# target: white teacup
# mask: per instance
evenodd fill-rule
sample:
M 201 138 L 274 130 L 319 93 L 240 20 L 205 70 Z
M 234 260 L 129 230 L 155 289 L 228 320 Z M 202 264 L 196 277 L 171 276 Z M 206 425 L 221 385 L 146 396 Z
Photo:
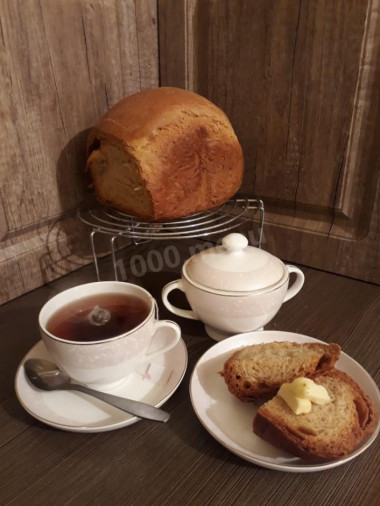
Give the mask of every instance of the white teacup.
M 92 387 L 101 389 L 112 388 L 123 382 L 130 373 L 134 371 L 139 364 L 150 361 L 159 355 L 168 351 L 177 344 L 181 336 L 180 328 L 176 323 L 164 320 L 160 321 L 155 319 L 156 301 L 145 289 L 133 284 L 114 281 L 105 281 L 85 284 L 64 291 L 55 296 L 44 305 L 39 314 L 39 326 L 43 341 L 54 362 L 58 365 L 74 380 Z M 146 318 L 130 330 L 119 335 L 102 340 L 92 341 L 67 340 L 52 334 L 49 330 L 49 320 L 67 305 L 88 297 L 96 295 L 117 294 L 136 296 L 146 303 L 148 307 Z

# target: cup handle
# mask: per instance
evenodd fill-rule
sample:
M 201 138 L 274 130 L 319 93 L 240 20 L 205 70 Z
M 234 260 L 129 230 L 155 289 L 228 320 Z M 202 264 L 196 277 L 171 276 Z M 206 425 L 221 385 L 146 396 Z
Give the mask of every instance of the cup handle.
M 145 354 L 147 358 L 151 359 L 168 351 L 174 347 L 179 341 L 181 337 L 181 331 L 180 327 L 176 323 L 166 320 L 158 320 L 153 323 L 154 328 L 154 332 L 148 349 Z M 154 341 L 158 340 L 157 336 L 157 332 L 159 328 L 165 328 L 170 329 L 173 331 L 170 336 L 166 335 L 164 342 L 159 347 L 155 346 L 153 350 L 149 351 L 150 348 L 154 345 Z
M 175 289 L 178 289 L 184 292 L 183 283 L 181 279 L 171 282 L 164 286 L 162 290 L 162 300 L 166 308 L 174 314 L 186 318 L 195 320 L 199 320 L 199 318 L 194 311 L 190 310 L 181 309 L 175 306 L 168 301 L 168 296 L 171 291 Z
M 294 297 L 301 289 L 304 283 L 304 275 L 302 271 L 298 268 L 292 265 L 286 265 L 287 268 L 289 273 L 295 273 L 297 277 L 295 281 L 292 285 L 287 291 L 284 300 L 284 302 Z

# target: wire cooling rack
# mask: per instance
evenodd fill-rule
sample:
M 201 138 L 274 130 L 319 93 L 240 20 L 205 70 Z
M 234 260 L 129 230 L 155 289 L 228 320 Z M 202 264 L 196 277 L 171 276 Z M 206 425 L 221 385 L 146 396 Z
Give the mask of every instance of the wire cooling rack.
M 257 225 L 257 238 L 256 245 L 260 248 L 262 243 L 264 220 L 264 205 L 262 200 L 245 197 L 238 198 L 227 201 L 219 207 L 183 218 L 159 223 L 153 223 L 142 221 L 135 217 L 114 209 L 100 205 L 95 198 L 88 199 L 81 205 L 78 211 L 78 216 L 90 229 L 90 237 L 93 256 L 98 280 L 99 276 L 98 256 L 95 245 L 95 234 L 101 234 L 106 235 L 110 238 L 110 242 L 115 278 L 118 279 L 116 260 L 117 239 L 123 237 L 131 239 L 137 244 L 143 241 L 158 240 L 174 240 L 198 238 L 206 237 L 227 232 L 248 223 Z

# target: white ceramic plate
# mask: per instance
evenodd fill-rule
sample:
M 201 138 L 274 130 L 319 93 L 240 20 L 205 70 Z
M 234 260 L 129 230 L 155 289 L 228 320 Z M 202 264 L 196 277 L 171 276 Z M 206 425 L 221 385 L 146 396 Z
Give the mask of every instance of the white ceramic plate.
M 77 432 L 102 432 L 122 428 L 137 422 L 141 419 L 124 412 L 88 395 L 71 391 L 53 391 L 49 392 L 40 390 L 30 384 L 26 377 L 23 364 L 28 358 L 39 358 L 51 360 L 45 345 L 40 340 L 29 352 L 22 361 L 17 371 L 15 381 L 15 388 L 17 396 L 24 409 L 37 419 L 49 425 L 63 430 Z M 182 338 L 177 345 L 166 353 L 158 357 L 151 363 L 141 368 L 141 373 L 135 372 L 129 376 L 124 383 L 108 392 L 121 397 L 129 398 L 159 407 L 170 398 L 178 387 L 185 373 L 187 365 L 187 350 Z
M 354 451 L 344 458 L 332 462 L 320 464 L 309 464 L 299 458 L 277 449 L 253 433 L 252 424 L 257 408 L 254 403 L 244 403 L 236 398 L 229 392 L 222 376 L 218 373 L 223 370 L 224 361 L 236 350 L 244 346 L 265 342 L 280 341 L 287 341 L 300 343 L 307 342 L 322 342 L 313 338 L 293 333 L 274 331 L 262 331 L 237 335 L 218 343 L 209 349 L 200 359 L 196 365 L 190 381 L 190 392 L 192 404 L 196 414 L 203 425 L 215 439 L 232 452 L 244 459 L 266 468 L 291 472 L 308 472 L 324 470 L 344 464 L 364 452 L 374 441 L 379 431 L 380 426 L 379 417 L 375 432 Z M 355 361 L 346 354 L 342 352 L 336 367 L 346 372 L 357 382 L 373 401 L 378 414 L 380 413 L 380 393 L 375 383 L 368 373 Z

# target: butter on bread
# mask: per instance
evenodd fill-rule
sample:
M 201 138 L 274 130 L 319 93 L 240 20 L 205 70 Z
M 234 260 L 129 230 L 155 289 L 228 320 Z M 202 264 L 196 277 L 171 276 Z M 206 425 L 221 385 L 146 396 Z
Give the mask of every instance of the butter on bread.
M 292 381 L 292 390 L 297 397 L 307 399 L 311 401 L 312 403 L 322 405 L 328 404 L 331 400 L 326 389 L 323 385 L 319 385 L 315 383 L 312 379 L 299 377 Z
M 310 412 L 296 415 L 282 398 L 277 395 L 259 407 L 253 423 L 253 429 L 255 434 L 277 447 L 304 459 L 315 462 L 323 462 L 337 459 L 343 457 L 351 452 L 367 437 L 374 431 L 376 423 L 376 417 L 374 405 L 370 399 L 353 379 L 340 370 L 334 369 L 317 373 L 312 378 L 316 383 L 325 387 L 331 399 L 330 403 L 323 405 L 313 405 Z
M 328 370 L 333 368 L 340 355 L 340 347 L 336 344 L 280 342 L 270 342 L 245 347 L 237 351 L 225 362 L 222 374 L 230 392 L 243 401 L 251 401 L 275 395 L 283 383 L 289 383 L 299 376 L 308 377 L 319 371 Z
M 138 217 L 147 221 L 163 221 L 185 216 L 220 205 L 236 193 L 242 181 L 244 161 L 242 149 L 229 120 L 223 111 L 207 99 L 193 92 L 173 87 L 150 88 L 125 98 L 112 107 L 98 122 L 90 133 L 87 146 L 88 156 L 87 165 L 98 200 L 102 203 Z
M 313 404 L 323 405 L 332 402 L 325 387 L 322 385 L 315 383 L 311 378 L 299 377 L 294 380 L 290 383 L 283 383 L 278 391 L 277 395 L 283 399 L 296 415 L 310 412 Z

